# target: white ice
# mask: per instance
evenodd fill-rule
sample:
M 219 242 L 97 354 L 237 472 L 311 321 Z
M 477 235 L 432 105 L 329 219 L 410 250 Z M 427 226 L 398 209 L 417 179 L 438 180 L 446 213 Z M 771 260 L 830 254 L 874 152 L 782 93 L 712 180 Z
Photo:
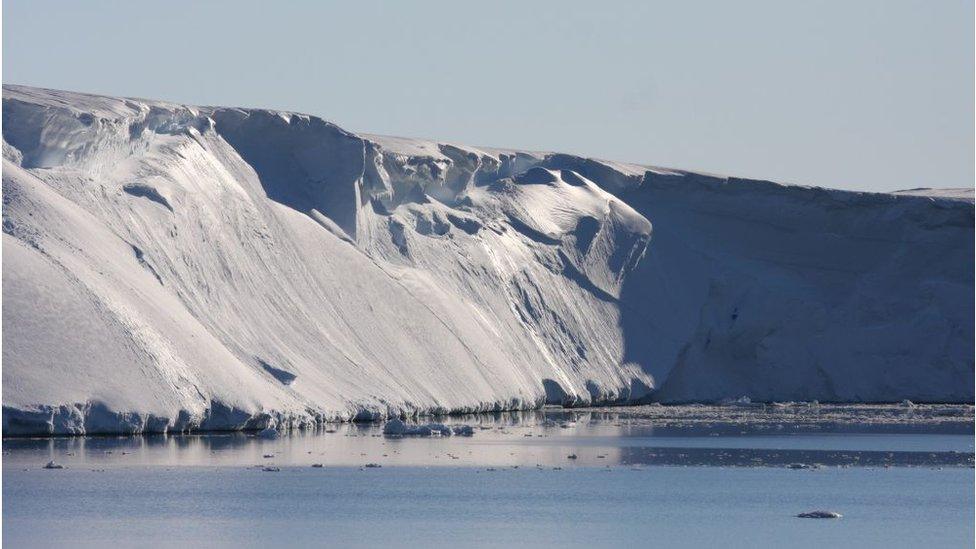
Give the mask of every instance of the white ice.
M 973 194 L 918 189 L 896 194 L 853 193 L 601 161 L 569 155 L 482 148 L 399 138 L 357 135 L 313 116 L 261 110 L 186 106 L 14 86 L 3 86 L 3 424 L 5 433 L 128 433 L 194 429 L 284 429 L 332 419 L 363 419 L 642 400 L 668 402 L 736 400 L 972 402 L 973 398 Z

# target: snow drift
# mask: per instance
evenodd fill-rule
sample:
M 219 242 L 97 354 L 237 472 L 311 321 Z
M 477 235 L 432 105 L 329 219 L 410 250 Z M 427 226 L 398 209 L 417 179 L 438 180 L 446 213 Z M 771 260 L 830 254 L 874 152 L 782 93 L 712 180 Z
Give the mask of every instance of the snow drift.
M 971 193 L 908 191 L 896 194 L 870 194 L 791 186 L 608 162 L 567 155 L 491 149 L 351 133 L 314 116 L 264 110 L 196 107 L 4 85 L 3 92 L 3 420 L 4 434 L 138 433 L 174 430 L 287 428 L 331 420 L 530 408 L 549 403 L 577 405 L 640 401 L 710 401 L 745 396 L 755 400 L 889 401 L 973 401 L 973 202 Z

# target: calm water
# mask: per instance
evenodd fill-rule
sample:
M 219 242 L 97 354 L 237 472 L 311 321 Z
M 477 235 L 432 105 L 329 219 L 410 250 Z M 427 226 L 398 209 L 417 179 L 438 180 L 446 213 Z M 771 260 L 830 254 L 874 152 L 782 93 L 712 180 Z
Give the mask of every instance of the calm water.
M 556 418 L 501 416 L 466 421 L 480 426 L 473 437 L 425 438 L 384 438 L 377 426 L 339 425 L 334 432 L 303 433 L 272 440 L 243 435 L 3 440 L 3 542 L 12 546 L 283 546 L 590 546 L 749 546 L 966 547 L 973 546 L 973 435 L 955 427 L 899 433 L 871 426 L 845 426 L 839 431 L 738 426 L 661 428 L 613 415 L 599 414 Z M 845 515 L 839 520 L 798 519 L 794 514 L 815 509 L 835 510 Z M 816 470 L 790 470 L 784 465 L 795 462 L 823 464 Z M 40 468 L 50 459 L 67 466 L 59 471 Z

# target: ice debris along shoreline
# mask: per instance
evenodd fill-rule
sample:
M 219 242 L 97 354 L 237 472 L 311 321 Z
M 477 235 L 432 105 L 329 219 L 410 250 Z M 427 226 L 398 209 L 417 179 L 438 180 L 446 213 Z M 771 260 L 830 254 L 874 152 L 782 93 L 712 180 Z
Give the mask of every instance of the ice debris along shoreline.
M 51 460 L 72 470 L 132 465 L 240 465 L 259 469 L 263 467 L 361 467 L 368 462 L 391 466 L 497 466 L 502 468 L 536 465 L 561 468 L 670 466 L 691 467 L 779 468 L 794 476 L 819 475 L 834 468 L 973 468 L 971 406 L 940 406 L 937 413 L 954 415 L 953 422 L 933 422 L 902 415 L 899 424 L 891 424 L 892 417 L 877 423 L 858 421 L 869 413 L 842 415 L 821 404 L 819 411 L 806 406 L 807 420 L 793 414 L 773 423 L 761 410 L 748 410 L 757 421 L 746 424 L 741 416 L 732 423 L 722 424 L 716 406 L 700 412 L 701 423 L 686 421 L 698 406 L 682 406 L 674 422 L 660 415 L 651 418 L 620 408 L 595 410 L 549 409 L 539 412 L 493 414 L 460 418 L 446 418 L 426 430 L 416 429 L 423 421 L 398 420 L 385 429 L 395 433 L 414 432 L 421 436 L 384 434 L 386 423 L 344 423 L 308 431 L 281 431 L 281 439 L 268 439 L 255 432 L 129 437 L 4 438 L 5 466 L 35 468 Z M 454 427 L 473 427 L 474 437 L 454 436 Z M 854 423 L 838 423 L 845 416 Z
M 882 431 L 890 429 L 905 431 L 913 429 L 960 432 L 971 432 L 974 427 L 976 408 L 971 404 L 915 404 L 908 406 L 901 404 L 841 404 L 813 402 L 789 402 L 755 403 L 749 406 L 713 404 L 662 405 L 656 404 L 619 407 L 593 408 L 574 408 L 556 417 L 612 417 L 619 421 L 635 425 L 653 425 L 661 427 L 688 428 L 719 426 L 735 429 L 740 427 L 776 429 L 788 426 L 792 429 L 842 429 L 849 426 L 865 426 Z
M 272 424 L 294 428 L 330 421 L 532 409 L 548 404 L 579 406 L 649 402 L 711 402 L 747 394 L 752 401 L 915 402 L 973 402 L 973 199 L 968 192 L 857 193 L 718 176 L 544 152 L 518 151 L 351 133 L 316 116 L 268 110 L 196 106 L 3 85 L 3 432 L 49 435 L 264 429 Z
M 446 434 L 447 426 L 443 423 L 449 419 L 452 436 L 459 420 L 468 422 L 459 427 L 466 434 L 470 423 L 494 425 L 498 422 L 517 424 L 536 425 L 545 429 L 571 429 L 590 421 L 608 421 L 630 427 L 676 430 L 708 430 L 715 433 L 740 433 L 744 431 L 788 431 L 792 432 L 870 430 L 874 432 L 910 433 L 915 432 L 971 433 L 974 427 L 975 406 L 956 404 L 914 404 L 910 407 L 903 404 L 833 404 L 814 402 L 786 402 L 747 406 L 719 404 L 662 405 L 658 404 L 619 406 L 564 408 L 550 406 L 536 410 L 430 416 L 415 415 L 410 419 L 382 417 L 331 420 L 312 423 L 295 422 L 269 415 L 263 416 L 251 426 L 226 429 L 203 429 L 193 425 L 183 430 L 128 431 L 123 434 L 133 435 L 198 433 L 239 431 L 251 433 L 258 438 L 271 440 L 297 432 L 323 432 L 329 435 L 345 424 L 389 424 L 390 431 L 409 430 L 421 426 L 427 427 L 432 435 Z M 423 417 L 440 417 L 442 422 L 423 424 L 418 421 Z M 35 437 L 6 431 L 4 439 Z M 82 436 L 100 433 L 89 431 L 56 436 Z

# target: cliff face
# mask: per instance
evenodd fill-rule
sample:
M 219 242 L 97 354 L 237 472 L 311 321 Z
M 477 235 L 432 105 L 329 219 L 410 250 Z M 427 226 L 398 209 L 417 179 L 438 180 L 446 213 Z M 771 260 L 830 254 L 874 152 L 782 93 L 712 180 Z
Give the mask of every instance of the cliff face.
M 566 155 L 501 150 L 354 134 L 318 118 L 293 113 L 202 107 L 3 86 L 3 418 L 5 433 L 135 432 L 195 428 L 233 429 L 407 413 L 488 410 L 641 400 L 691 401 L 743 396 L 766 400 L 973 400 L 973 203 L 971 197 L 855 193 L 789 186 L 606 162 Z

